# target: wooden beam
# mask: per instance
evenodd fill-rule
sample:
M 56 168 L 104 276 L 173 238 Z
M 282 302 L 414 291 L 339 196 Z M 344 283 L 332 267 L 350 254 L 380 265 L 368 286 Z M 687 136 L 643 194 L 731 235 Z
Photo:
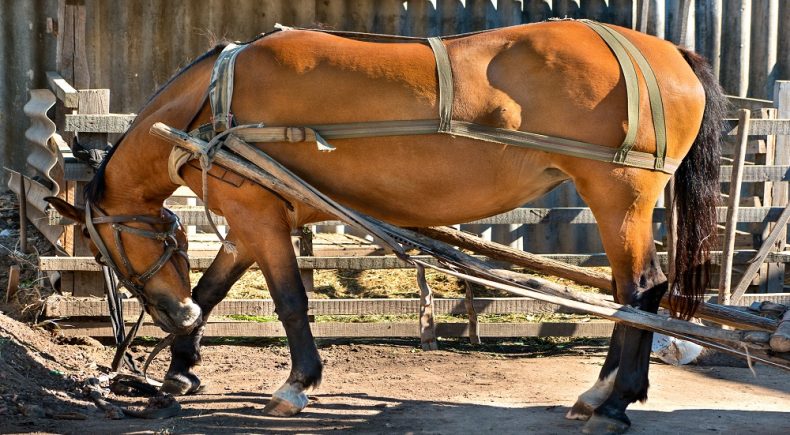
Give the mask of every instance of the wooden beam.
M 378 269 L 393 269 L 412 268 L 393 256 L 367 256 L 365 257 L 301 257 L 297 258 L 300 268 L 357 270 Z M 53 257 L 41 256 L 39 260 L 39 266 L 42 271 L 101 271 L 100 267 L 92 257 Z M 547 254 L 542 256 L 546 258 L 584 267 L 600 267 L 609 265 L 606 255 L 602 253 L 592 254 Z M 190 257 L 191 265 L 193 270 L 206 270 L 213 261 L 213 257 Z M 757 250 L 744 250 L 735 252 L 734 259 L 734 264 L 747 264 L 754 256 Z M 790 252 L 770 252 L 765 261 L 773 263 L 790 263 Z M 712 251 L 711 256 L 711 264 L 720 264 L 721 256 L 721 251 Z M 667 266 L 666 252 L 659 252 L 658 257 L 663 268 Z M 414 256 L 414 258 L 433 261 L 431 257 L 423 256 Z
M 611 292 L 611 275 L 554 260 L 499 244 L 486 241 L 479 237 L 467 234 L 449 227 L 431 227 L 414 229 L 418 232 L 432 238 L 482 254 L 494 259 L 525 267 L 535 272 L 556 276 L 572 280 L 583 285 L 587 285 Z
M 65 131 L 75 132 L 96 133 L 124 133 L 135 119 L 136 115 L 132 114 L 67 114 L 65 117 Z
M 48 71 L 46 74 L 47 79 L 50 89 L 54 92 L 56 96 L 63 104 L 67 109 L 76 109 L 78 106 L 78 93 L 58 72 Z
M 551 336 L 590 337 L 609 337 L 613 329 L 613 322 L 603 321 L 580 323 L 559 323 L 553 322 L 531 323 L 480 323 L 480 334 L 484 337 L 547 337 Z M 371 338 L 384 338 L 399 337 L 416 338 L 420 336 L 416 321 L 407 323 L 360 323 L 320 322 L 309 325 L 315 337 Z M 256 323 L 252 322 L 210 322 L 206 327 L 204 337 L 285 337 L 285 332 L 279 322 Z M 113 337 L 111 324 L 104 322 L 72 322 L 62 321 L 58 323 L 63 336 Z M 468 337 L 468 325 L 464 323 L 437 323 L 436 328 L 437 337 Z M 147 322 L 139 329 L 138 336 L 147 336 L 160 338 L 166 335 L 160 328 Z
M 416 298 L 402 299 L 313 299 L 308 300 L 309 315 L 351 315 L 356 316 L 417 314 L 419 310 L 420 300 Z M 561 313 L 568 314 L 577 312 L 556 305 L 526 298 L 473 298 L 473 309 L 480 314 L 524 314 L 537 315 Z M 110 315 L 106 300 L 102 298 L 81 298 L 56 296 L 46 299 L 43 315 L 50 318 L 88 317 L 106 317 Z M 275 314 L 275 307 L 272 299 L 224 299 L 212 311 L 212 316 L 228 316 L 240 314 L 259 316 L 270 316 Z M 467 314 L 466 299 L 442 298 L 433 300 L 435 315 L 460 315 Z M 136 319 L 140 312 L 139 302 L 135 299 L 124 299 L 122 303 L 125 317 L 130 320 Z
M 790 119 L 752 119 L 748 129 L 748 136 L 771 135 L 786 135 L 790 134 Z M 724 122 L 725 122 L 727 135 L 734 136 L 738 136 L 738 120 L 734 119 L 725 119 Z

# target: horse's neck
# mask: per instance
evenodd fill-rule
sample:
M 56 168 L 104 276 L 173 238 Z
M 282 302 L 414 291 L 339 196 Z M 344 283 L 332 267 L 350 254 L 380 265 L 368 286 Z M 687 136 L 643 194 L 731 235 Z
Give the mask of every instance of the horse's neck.
M 170 181 L 167 169 L 167 161 L 169 150 L 159 145 L 143 146 L 132 142 L 124 141 L 108 163 L 105 173 L 105 192 L 102 202 L 102 207 L 117 213 L 142 214 L 155 214 L 159 212 L 165 199 L 173 193 L 177 186 Z

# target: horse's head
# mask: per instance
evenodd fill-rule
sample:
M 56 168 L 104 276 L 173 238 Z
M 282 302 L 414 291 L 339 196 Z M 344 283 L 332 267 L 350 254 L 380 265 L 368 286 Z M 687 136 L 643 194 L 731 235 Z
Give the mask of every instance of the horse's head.
M 189 263 L 186 251 L 187 245 L 186 235 L 176 216 L 168 209 L 163 208 L 159 216 L 129 215 L 112 216 L 105 213 L 97 207 L 89 204 L 83 209 L 72 205 L 60 199 L 51 197 L 46 200 L 63 216 L 80 223 L 83 235 L 90 240 L 89 246 L 97 261 L 113 269 L 127 289 L 138 298 L 155 322 L 165 331 L 177 334 L 187 334 L 199 324 L 201 317 L 201 309 L 191 298 L 191 290 L 189 278 Z

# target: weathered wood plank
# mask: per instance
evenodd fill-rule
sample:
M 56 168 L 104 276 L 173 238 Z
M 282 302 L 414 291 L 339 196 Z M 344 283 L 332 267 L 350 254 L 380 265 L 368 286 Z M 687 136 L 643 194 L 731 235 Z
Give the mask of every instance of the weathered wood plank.
M 309 315 L 352 315 L 356 316 L 417 314 L 419 309 L 419 298 L 399 299 L 313 299 L 308 300 Z M 473 307 L 478 314 L 527 314 L 532 315 L 562 313 L 569 314 L 575 312 L 557 305 L 526 298 L 474 298 Z M 54 318 L 79 317 L 109 317 L 107 303 L 103 298 L 65 297 L 53 297 L 46 300 L 44 311 L 44 316 Z M 219 316 L 239 315 L 268 316 L 275 314 L 273 301 L 269 299 L 227 299 L 220 302 L 212 311 L 212 315 Z M 443 299 L 434 299 L 434 313 L 438 315 L 452 314 L 457 315 L 467 314 L 464 299 Z M 140 312 L 140 305 L 136 299 L 125 299 L 122 303 L 125 317 L 131 320 L 136 319 Z
M 407 299 L 312 299 L 308 301 L 309 315 L 351 315 L 355 316 L 417 314 L 419 305 L 419 298 Z M 560 313 L 570 314 L 575 312 L 558 305 L 526 298 L 515 297 L 511 298 L 473 298 L 473 309 L 479 314 L 518 314 L 539 315 Z M 50 297 L 45 302 L 43 316 L 51 318 L 89 317 L 109 317 L 107 303 L 104 299 L 92 297 Z M 220 302 L 211 313 L 215 316 L 241 315 L 266 316 L 274 315 L 274 302 L 270 299 L 227 299 Z M 434 313 L 438 315 L 460 315 L 467 314 L 465 299 L 447 298 L 434 299 Z M 776 293 L 772 294 L 746 294 L 737 302 L 742 306 L 748 306 L 757 301 L 767 301 L 783 304 L 790 304 L 790 293 Z M 140 311 L 140 305 L 136 299 L 124 299 L 122 303 L 125 317 L 130 321 L 136 319 Z M 719 299 L 714 293 L 705 297 L 707 302 L 716 303 Z
M 790 135 L 790 119 L 752 119 L 749 126 L 748 131 L 748 136 L 771 135 Z M 738 134 L 738 119 L 726 119 L 724 120 L 726 127 L 727 135 L 734 136 Z
M 611 335 L 614 323 L 606 321 L 594 321 L 582 323 L 557 323 L 553 322 L 531 323 L 480 323 L 480 337 L 537 337 L 560 336 L 587 337 L 607 337 Z M 409 323 L 358 323 L 322 322 L 311 324 L 313 335 L 319 337 L 371 338 L 405 337 L 414 338 L 420 337 L 416 321 Z M 258 323 L 250 322 L 219 322 L 208 324 L 203 337 L 284 337 L 286 333 L 279 322 Z M 64 336 L 112 337 L 112 329 L 109 323 L 100 322 L 80 323 L 71 323 L 61 322 L 60 327 Z M 464 323 L 437 323 L 437 337 L 468 337 L 468 325 Z M 139 330 L 138 336 L 164 337 L 165 333 L 158 327 L 147 322 Z
M 379 269 L 393 269 L 412 268 L 405 263 L 393 256 L 369 256 L 365 257 L 297 257 L 299 268 L 308 269 L 335 269 L 356 270 Z M 92 257 L 45 257 L 39 257 L 39 266 L 42 271 L 100 271 L 100 267 Z M 600 252 L 592 254 L 546 254 L 545 257 L 577 266 L 592 267 L 609 266 L 606 255 Z M 190 257 L 192 270 L 206 270 L 213 260 L 213 257 Z M 765 261 L 773 263 L 790 263 L 790 252 L 773 252 L 768 254 Z M 746 264 L 755 254 L 756 250 L 743 250 L 735 253 L 734 264 Z M 721 251 L 713 251 L 711 255 L 712 264 L 720 264 Z M 667 267 L 667 256 L 665 252 L 658 252 L 658 257 L 662 267 Z M 427 262 L 435 262 L 432 257 L 422 256 L 412 256 Z
M 65 131 L 76 132 L 105 133 L 122 133 L 126 131 L 137 116 L 133 114 L 103 114 L 99 115 L 77 114 L 67 114 L 65 117 Z
M 76 109 L 78 106 L 78 93 L 59 73 L 52 71 L 48 71 L 46 74 L 47 80 L 50 88 L 67 109 Z

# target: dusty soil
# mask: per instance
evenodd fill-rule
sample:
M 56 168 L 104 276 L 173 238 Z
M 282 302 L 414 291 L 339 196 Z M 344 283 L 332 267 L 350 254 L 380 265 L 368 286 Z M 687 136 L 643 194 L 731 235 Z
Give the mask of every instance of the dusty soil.
M 0 432 L 109 433 L 125 432 L 136 433 L 324 433 L 338 431 L 357 433 L 560 433 L 577 432 L 582 424 L 562 417 L 577 395 L 592 383 L 604 359 L 605 341 L 554 342 L 535 340 L 489 343 L 476 351 L 457 341 L 443 341 L 439 352 L 422 352 L 410 341 L 366 342 L 321 341 L 320 350 L 326 366 L 323 385 L 311 394 L 311 404 L 301 415 L 291 418 L 268 418 L 261 413 L 269 396 L 287 376 L 289 364 L 287 349 L 279 339 L 210 344 L 204 347 L 204 363 L 197 369 L 207 385 L 203 393 L 179 399 L 183 408 L 179 417 L 162 420 L 109 420 L 82 394 L 82 380 L 105 372 L 113 351 L 88 340 L 81 344 L 64 344 L 52 335 L 0 315 Z M 759 366 L 755 378 L 747 368 L 690 366 L 678 368 L 654 362 L 651 369 L 651 396 L 649 402 L 631 406 L 632 434 L 679 433 L 787 433 L 790 424 L 790 374 Z M 168 360 L 164 355 L 155 362 L 150 373 L 156 377 L 163 375 Z M 145 399 L 110 396 L 118 404 L 143 405 Z M 140 357 L 151 348 L 152 342 L 135 346 Z

